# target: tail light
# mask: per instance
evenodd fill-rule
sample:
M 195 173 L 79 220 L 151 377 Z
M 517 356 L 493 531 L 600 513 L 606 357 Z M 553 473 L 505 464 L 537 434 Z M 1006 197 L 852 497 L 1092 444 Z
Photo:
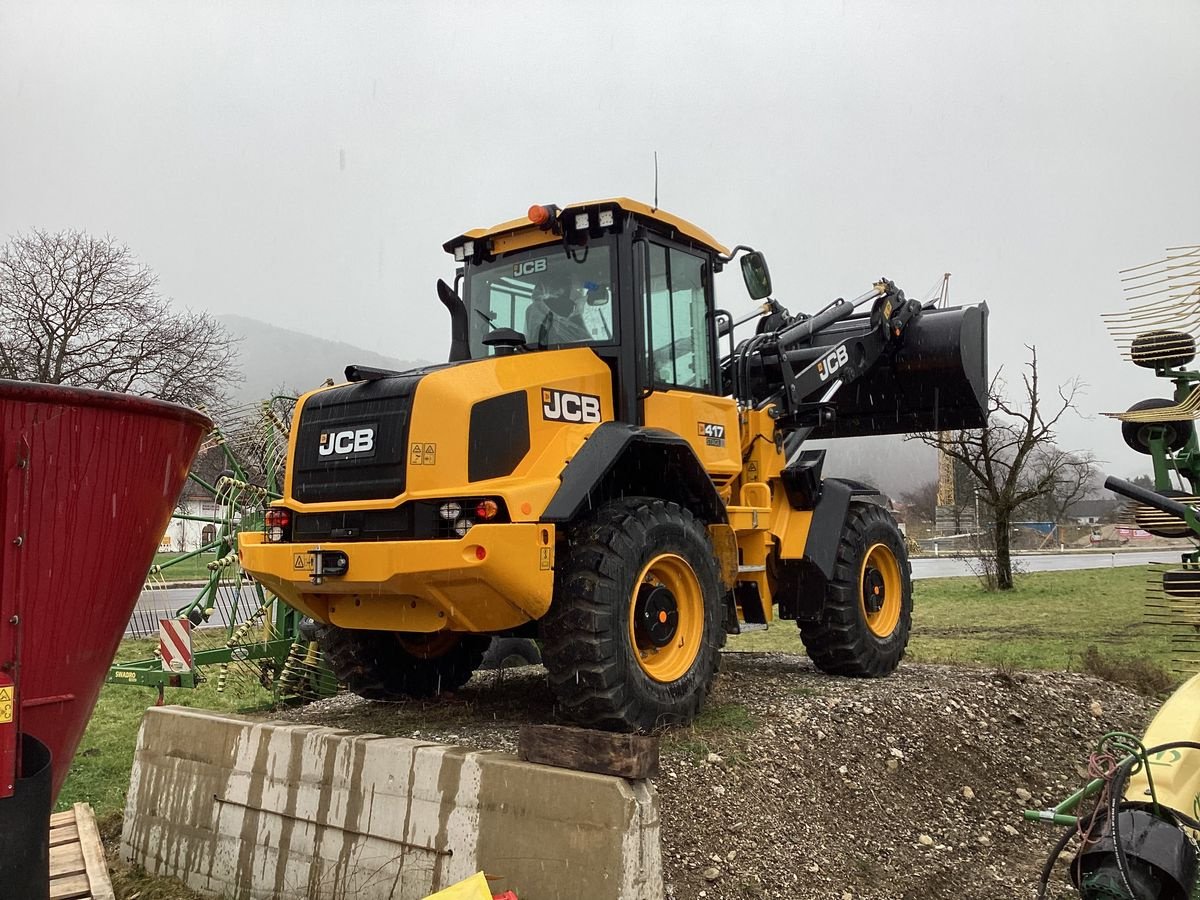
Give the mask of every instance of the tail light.
M 464 537 L 475 524 L 482 523 L 498 524 L 510 521 L 503 499 L 486 497 L 482 498 L 477 497 L 440 501 L 436 502 L 437 515 L 440 520 L 433 523 L 436 533 L 432 536 L 445 538 Z
M 271 507 L 266 510 L 264 517 L 264 533 L 268 542 L 281 542 L 287 540 L 290 536 L 291 515 L 289 509 L 278 507 Z

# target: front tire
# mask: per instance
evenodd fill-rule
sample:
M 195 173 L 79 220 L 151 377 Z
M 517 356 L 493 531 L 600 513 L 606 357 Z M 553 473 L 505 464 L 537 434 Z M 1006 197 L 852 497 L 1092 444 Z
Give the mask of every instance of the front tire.
M 339 681 L 352 692 L 368 700 L 394 700 L 410 698 L 427 698 L 462 688 L 480 663 L 490 641 L 486 636 L 445 632 L 426 635 L 422 634 L 344 629 L 326 624 L 319 629 L 317 639 L 325 664 Z
M 912 597 L 910 567 L 903 537 L 890 513 L 876 504 L 851 502 L 839 544 L 833 577 L 828 581 L 823 613 L 816 623 L 800 623 L 801 638 L 815 665 L 824 672 L 851 677 L 883 677 L 895 670 L 904 655 L 911 627 Z
M 673 503 L 647 498 L 625 498 L 605 505 L 571 530 L 557 560 L 554 601 L 542 622 L 542 656 L 562 713 L 583 725 L 617 731 L 647 731 L 665 724 L 687 724 L 696 717 L 709 691 L 725 640 L 718 572 L 707 529 L 690 512 Z

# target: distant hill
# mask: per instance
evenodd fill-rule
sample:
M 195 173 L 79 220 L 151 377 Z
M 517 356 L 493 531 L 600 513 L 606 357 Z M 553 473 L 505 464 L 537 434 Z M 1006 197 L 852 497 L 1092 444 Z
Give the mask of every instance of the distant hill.
M 283 385 L 297 393 L 319 386 L 329 377 L 340 383 L 344 379 L 344 369 L 349 364 L 361 364 L 381 368 L 403 370 L 426 364 L 423 360 L 407 361 L 389 357 L 351 345 L 283 328 L 253 319 L 231 314 L 214 316 L 235 338 L 239 338 L 239 364 L 245 380 L 233 390 L 234 400 L 240 403 L 249 403 L 269 397 Z

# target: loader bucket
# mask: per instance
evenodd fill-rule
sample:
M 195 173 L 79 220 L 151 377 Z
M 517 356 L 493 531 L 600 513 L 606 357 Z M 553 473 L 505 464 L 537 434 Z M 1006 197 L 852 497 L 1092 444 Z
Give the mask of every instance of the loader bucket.
M 173 510 L 195 452 L 211 424 L 202 414 L 174 404 L 109 392 L 0 380 L 0 799 L 0 804 L 13 803 L 13 786 L 23 771 L 18 733 L 37 739 L 51 753 L 50 803 L 57 796 Z
M 835 413 L 833 421 L 818 426 L 811 438 L 832 438 L 969 429 L 983 426 L 986 418 L 987 366 L 987 305 L 926 310 L 906 328 L 901 346 L 892 358 L 885 358 L 866 376 L 840 389 L 831 400 Z M 842 323 L 819 333 L 816 344 L 828 346 L 842 341 L 852 326 Z

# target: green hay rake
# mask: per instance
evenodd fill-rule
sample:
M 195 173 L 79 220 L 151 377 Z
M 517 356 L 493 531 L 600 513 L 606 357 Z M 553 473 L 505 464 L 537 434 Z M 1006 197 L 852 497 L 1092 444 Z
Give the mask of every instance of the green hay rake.
M 216 418 L 218 422 L 197 455 L 188 484 L 164 542 L 176 531 L 183 546 L 199 544 L 154 564 L 147 576 L 146 589 L 126 633 L 127 639 L 160 640 L 160 619 L 170 621 L 153 656 L 113 664 L 106 682 L 157 688 L 161 702 L 166 687 L 193 688 L 212 679 L 218 691 L 244 691 L 253 684 L 270 691 L 275 702 L 329 696 L 337 691 L 337 682 L 323 665 L 315 641 L 299 614 L 242 572 L 237 555 L 237 533 L 243 529 L 262 529 L 263 508 L 281 493 L 287 438 L 294 398 L 278 396 L 260 404 L 234 409 Z M 182 589 L 176 575 L 196 572 L 198 578 Z M 190 645 L 190 653 L 168 642 L 180 636 Z
M 1200 415 L 1200 372 L 1193 368 L 1200 326 L 1200 246 L 1170 248 L 1164 258 L 1120 272 L 1130 309 L 1103 317 L 1122 354 L 1137 366 L 1149 369 L 1172 386 L 1171 397 L 1141 400 L 1124 412 L 1104 413 L 1120 421 L 1124 440 L 1133 450 L 1151 456 L 1156 493 L 1189 507 L 1200 502 L 1200 450 L 1194 422 Z M 1183 674 L 1200 671 L 1200 533 L 1188 519 L 1137 500 L 1126 507 L 1125 516 L 1142 529 L 1159 537 L 1192 539 L 1197 546 L 1181 555 L 1179 561 L 1150 566 L 1145 611 L 1146 622 L 1171 628 L 1173 666 Z

